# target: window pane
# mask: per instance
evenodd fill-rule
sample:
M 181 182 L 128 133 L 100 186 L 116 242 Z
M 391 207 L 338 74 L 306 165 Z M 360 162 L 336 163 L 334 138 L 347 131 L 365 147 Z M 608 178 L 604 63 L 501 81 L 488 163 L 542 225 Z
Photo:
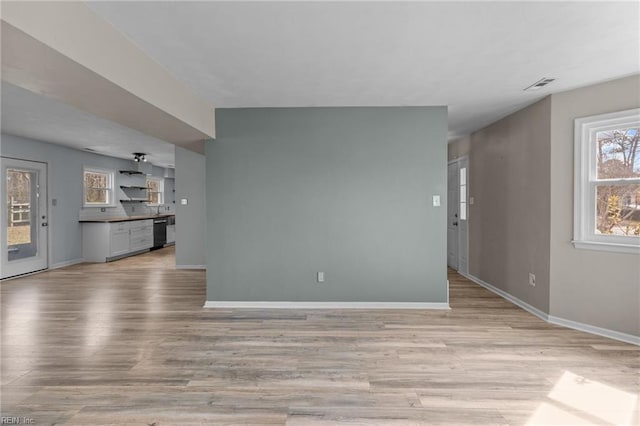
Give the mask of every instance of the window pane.
M 463 220 L 467 220 L 467 203 L 465 202 L 461 202 L 460 205 L 460 219 Z
M 17 245 L 30 244 L 32 240 L 31 224 L 32 220 L 32 213 L 31 208 L 32 198 L 32 184 L 35 180 L 35 173 L 8 169 L 7 172 L 7 207 L 9 211 L 7 227 L 7 244 L 9 248 Z M 9 253 L 10 260 L 13 260 Z
M 87 188 L 86 193 L 86 200 L 85 198 L 86 203 L 92 203 L 107 204 L 109 203 L 108 194 L 108 190 L 104 189 Z
M 108 188 L 108 174 L 89 172 L 85 172 L 85 186 L 88 188 Z
M 596 232 L 602 234 L 632 236 L 640 236 L 640 184 L 630 184 L 628 185 L 598 185 L 596 189 Z
M 153 179 L 147 179 L 148 196 L 147 197 L 148 202 L 152 204 L 161 204 L 160 195 L 160 181 Z
M 466 183 L 466 167 L 464 167 L 460 169 L 460 183 L 461 185 L 465 185 Z
M 640 127 L 628 128 L 596 132 L 597 165 L 597 179 L 615 179 L 636 177 L 640 177 L 640 145 L 639 147 Z

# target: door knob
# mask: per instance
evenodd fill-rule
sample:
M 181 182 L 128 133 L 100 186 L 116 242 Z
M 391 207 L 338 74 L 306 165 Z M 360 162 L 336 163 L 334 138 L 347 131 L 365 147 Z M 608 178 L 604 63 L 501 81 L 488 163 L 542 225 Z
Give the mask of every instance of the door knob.
M 453 222 L 453 224 L 454 226 L 458 226 L 458 222 L 456 221 L 457 222 Z
M 47 222 L 43 222 L 41 226 L 46 227 L 48 226 L 48 223 Z

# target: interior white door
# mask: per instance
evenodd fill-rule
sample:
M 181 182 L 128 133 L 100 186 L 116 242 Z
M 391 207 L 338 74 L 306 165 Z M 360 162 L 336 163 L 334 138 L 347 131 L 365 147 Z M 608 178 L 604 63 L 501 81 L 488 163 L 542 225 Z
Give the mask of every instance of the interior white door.
M 459 177 L 458 162 L 456 161 L 448 164 L 447 217 L 447 265 L 454 269 L 458 270 L 458 225 L 459 219 L 458 208 L 459 203 L 458 199 L 459 187 L 458 181 Z
M 469 205 L 468 201 L 469 197 L 468 184 L 469 177 L 468 168 L 468 158 L 461 158 L 458 162 L 458 216 L 458 265 L 458 272 L 468 273 L 468 231 L 469 209 Z
M 6 278 L 45 269 L 48 267 L 47 172 L 47 165 L 44 163 L 0 157 L 0 167 L 3 178 L 1 201 L 0 220 L 2 224 L 0 228 L 0 248 L 2 252 L 0 278 Z

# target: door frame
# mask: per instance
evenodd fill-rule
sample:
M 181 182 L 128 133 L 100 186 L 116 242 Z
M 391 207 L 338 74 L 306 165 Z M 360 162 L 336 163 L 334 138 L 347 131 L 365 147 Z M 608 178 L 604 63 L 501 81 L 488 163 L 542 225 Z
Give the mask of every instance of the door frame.
M 460 221 L 460 201 L 459 197 L 460 177 L 460 166 L 462 162 L 466 163 L 466 195 L 467 217 L 466 221 L 465 232 L 461 232 L 459 225 L 457 233 L 458 235 L 457 248 L 458 255 L 457 264 L 457 271 L 464 273 L 468 273 L 469 255 L 469 220 L 470 216 L 469 189 L 470 178 L 469 171 L 469 159 L 468 154 L 448 161 L 447 166 L 448 167 L 453 164 L 456 164 L 457 174 L 456 180 L 457 186 L 456 190 L 458 194 L 457 210 L 458 216 L 458 221 Z M 462 258 L 461 253 L 461 240 L 466 242 L 463 247 L 466 248 L 467 270 L 461 271 L 461 264 L 460 259 Z
M 37 163 L 42 166 L 44 166 L 44 171 L 42 174 L 46 188 L 46 195 L 42 203 L 45 211 L 44 214 L 47 225 L 44 231 L 46 236 L 46 245 L 45 245 L 47 252 L 44 258 L 45 262 L 45 268 L 10 276 L 5 278 L 0 278 L 1 281 L 9 280 L 51 269 L 52 250 L 51 231 L 51 222 L 49 201 L 50 197 L 50 180 L 49 176 L 50 170 L 48 162 L 24 158 L 13 157 L 13 156 L 0 155 L 0 160 L 6 160 L 33 163 Z M 0 196 L 5 197 L 6 185 L 0 185 Z M 42 211 L 39 211 L 38 217 L 39 226 L 41 226 L 41 221 Z M 1 220 L 5 220 L 4 213 L 0 211 Z M 4 172 L 0 167 L 0 173 Z M 3 257 L 5 253 L 0 253 Z M 4 246 L 1 242 L 0 246 Z

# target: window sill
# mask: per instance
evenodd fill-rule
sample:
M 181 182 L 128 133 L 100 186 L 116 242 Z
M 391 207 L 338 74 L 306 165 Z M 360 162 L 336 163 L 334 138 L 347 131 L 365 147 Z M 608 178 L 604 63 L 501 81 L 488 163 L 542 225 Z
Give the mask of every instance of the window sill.
M 575 248 L 581 249 L 610 252 L 623 253 L 636 254 L 640 254 L 640 245 L 613 243 L 602 242 L 592 241 L 578 241 L 574 240 L 572 242 Z
M 103 204 L 99 205 L 93 204 L 86 205 L 86 204 L 82 206 L 84 209 L 91 208 L 114 208 L 118 206 L 115 204 Z

